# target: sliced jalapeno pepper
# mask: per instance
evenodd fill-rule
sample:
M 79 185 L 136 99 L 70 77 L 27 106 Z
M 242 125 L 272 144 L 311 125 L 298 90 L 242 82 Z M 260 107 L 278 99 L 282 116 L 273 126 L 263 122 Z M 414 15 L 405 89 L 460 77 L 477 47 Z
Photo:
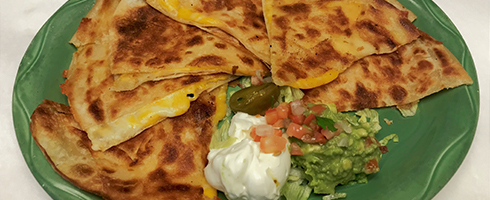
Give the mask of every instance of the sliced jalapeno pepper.
M 267 83 L 262 85 L 252 86 L 238 91 L 231 96 L 229 104 L 231 109 L 236 112 L 243 112 L 247 113 L 251 115 L 262 114 L 267 110 L 273 106 L 278 99 L 280 92 L 280 87 L 272 83 Z

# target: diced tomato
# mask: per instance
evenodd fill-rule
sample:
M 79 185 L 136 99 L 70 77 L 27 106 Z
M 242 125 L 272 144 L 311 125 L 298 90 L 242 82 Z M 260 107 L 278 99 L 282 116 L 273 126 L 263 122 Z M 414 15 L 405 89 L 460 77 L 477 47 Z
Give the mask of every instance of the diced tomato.
M 315 105 L 310 108 L 308 109 L 314 112 L 316 114 L 321 114 L 326 108 L 322 105 Z
M 277 111 L 274 107 L 273 109 L 270 109 L 265 112 L 265 116 L 267 124 L 270 124 L 271 125 L 277 122 L 279 119 Z
M 279 120 L 271 126 L 275 127 L 273 128 L 284 128 L 285 127 L 284 123 L 284 119 L 280 120 L 282 119 Z
M 318 144 L 323 144 L 327 142 L 327 140 L 325 136 L 319 132 L 316 132 L 314 136 L 316 142 L 320 143 Z
M 365 148 L 369 147 L 369 146 L 375 142 L 376 142 L 377 146 L 381 146 L 381 145 L 378 140 L 374 137 L 367 137 L 365 140 Z
M 379 146 L 379 148 L 382 154 L 384 154 L 388 152 L 388 150 L 387 146 Z
M 311 135 L 309 134 L 304 134 L 300 139 L 304 142 L 310 144 L 312 144 L 317 143 L 316 139 Z
M 377 160 L 373 158 L 374 159 L 372 159 L 366 163 L 365 168 L 365 173 L 368 174 L 374 173 L 379 171 L 379 168 Z
M 305 117 L 303 114 L 299 115 L 295 115 L 291 114 L 288 117 L 295 123 L 299 124 L 303 124 Z
M 365 146 L 364 147 L 366 148 L 370 146 L 373 142 L 373 141 L 371 137 L 367 137 L 365 140 Z
M 282 120 L 283 122 L 283 124 L 285 128 L 288 127 L 291 122 L 292 124 L 292 120 L 288 118 L 286 118 Z
M 312 131 L 305 127 L 303 127 L 303 126 L 293 122 L 291 123 L 290 123 L 288 127 L 286 132 L 289 136 L 299 138 L 297 139 L 301 139 L 304 135 L 309 133 Z
M 250 134 L 250 135 L 253 140 L 253 141 L 258 142 L 259 142 L 261 137 L 256 134 L 256 127 L 252 127 Z
M 276 107 L 277 112 L 278 116 L 280 119 L 284 119 L 288 117 L 291 112 L 290 105 L 287 103 L 281 103 L 280 105 Z
M 274 131 L 274 135 L 278 136 L 282 136 L 283 133 L 281 129 L 279 129 L 275 128 Z
M 321 134 L 325 136 L 327 140 L 328 140 L 332 139 L 335 135 L 335 133 L 327 129 L 322 129 L 321 132 Z
M 294 142 L 290 144 L 290 149 L 291 147 L 290 154 L 293 155 L 303 155 L 303 153 L 301 149 L 297 143 Z
M 306 125 L 309 127 L 314 131 L 312 132 L 320 132 L 322 128 L 316 123 L 316 120 L 313 121 Z
M 315 115 L 311 114 L 309 115 L 307 116 L 309 117 L 306 117 L 303 123 L 307 125 L 308 125 L 314 120 L 316 120 Z
M 260 140 L 260 148 L 263 153 L 274 153 L 274 154 L 282 152 L 285 148 L 286 147 L 287 139 L 283 137 L 274 135 L 270 135 L 272 136 L 262 137 Z
M 251 84 L 254 85 L 261 85 L 263 84 L 262 80 L 261 80 L 256 76 L 251 76 Z

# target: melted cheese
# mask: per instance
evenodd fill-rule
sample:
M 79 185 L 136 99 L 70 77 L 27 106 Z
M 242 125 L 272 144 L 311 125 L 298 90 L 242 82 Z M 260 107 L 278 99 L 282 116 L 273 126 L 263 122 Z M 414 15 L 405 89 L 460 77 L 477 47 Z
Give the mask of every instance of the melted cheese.
M 125 74 L 120 74 L 115 80 L 111 89 L 118 91 L 132 90 L 145 82 L 150 81 L 160 80 L 179 77 L 187 75 L 199 75 L 215 73 L 217 72 L 217 69 L 232 69 L 228 66 L 209 66 L 203 67 L 189 66 L 185 66 L 185 68 L 171 69 L 157 71 L 145 73 L 141 73 L 135 74 L 131 73 Z M 234 73 L 240 75 L 247 75 L 251 76 L 255 75 L 255 71 L 248 70 L 243 67 L 239 67 L 235 72 L 231 71 L 225 72 L 230 74 Z
M 92 142 L 92 149 L 103 151 L 111 147 L 127 140 L 138 134 L 145 129 L 167 118 L 182 115 L 190 108 L 190 102 L 196 100 L 200 94 L 204 91 L 214 87 L 219 82 L 224 83 L 227 79 L 223 78 L 219 79 L 217 78 L 194 84 L 188 86 L 172 93 L 163 98 L 146 105 L 132 113 L 123 116 L 111 122 L 99 126 L 93 127 L 87 130 L 88 135 Z M 188 96 L 188 94 L 193 94 L 192 96 Z
M 159 3 L 162 8 L 168 12 L 172 13 L 176 18 L 187 21 L 193 21 L 203 25 L 218 25 L 223 23 L 222 21 L 212 18 L 205 16 L 201 14 L 188 9 L 181 6 L 179 0 L 159 0 Z
M 308 78 L 304 79 L 299 79 L 296 81 L 290 84 L 290 86 L 297 88 L 304 89 L 309 89 L 323 85 L 328 83 L 336 79 L 338 76 L 340 72 L 335 70 L 330 70 L 328 71 L 322 75 L 315 77 Z
M 219 90 L 219 93 L 216 98 L 216 111 L 213 120 L 213 124 L 216 125 L 217 125 L 219 121 L 223 119 L 225 116 L 227 111 L 226 96 L 227 85 L 222 85 L 221 87 L 216 90 Z
M 217 196 L 217 190 L 213 188 L 208 184 L 203 186 L 204 194 L 205 196 L 210 198 L 211 199 L 212 199 Z

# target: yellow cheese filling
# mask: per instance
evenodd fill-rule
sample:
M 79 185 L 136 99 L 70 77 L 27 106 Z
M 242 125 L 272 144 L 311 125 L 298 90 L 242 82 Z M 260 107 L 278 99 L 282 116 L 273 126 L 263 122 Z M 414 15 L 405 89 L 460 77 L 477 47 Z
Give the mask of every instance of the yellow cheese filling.
M 125 115 L 111 122 L 98 126 L 93 127 L 87 130 L 88 135 L 92 142 L 92 149 L 103 151 L 111 147 L 127 140 L 138 134 L 145 129 L 152 126 L 168 117 L 178 116 L 183 114 L 190 108 L 190 102 L 196 100 L 200 94 L 204 91 L 226 82 L 228 79 L 228 75 L 223 78 L 212 79 L 185 87 L 147 105 L 130 114 Z
M 213 25 L 213 26 L 217 25 L 222 24 L 222 21 L 209 17 L 205 16 L 201 14 L 188 9 L 181 6 L 179 0 L 160 0 L 158 1 L 162 9 L 163 9 L 173 14 L 179 19 L 187 21 L 191 21 L 199 23 L 203 25 Z
M 299 79 L 293 83 L 289 84 L 289 86 L 302 89 L 309 89 L 323 85 L 332 81 L 336 79 L 338 76 L 340 72 L 336 70 L 330 70 L 328 71 L 322 75 L 314 77 L 303 79 Z

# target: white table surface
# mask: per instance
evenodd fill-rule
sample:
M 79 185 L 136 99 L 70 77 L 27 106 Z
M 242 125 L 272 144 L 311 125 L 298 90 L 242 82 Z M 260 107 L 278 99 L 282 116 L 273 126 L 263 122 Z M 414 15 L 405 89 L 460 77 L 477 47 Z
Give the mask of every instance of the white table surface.
M 51 199 L 34 178 L 23 159 L 14 131 L 12 116 L 12 96 L 13 86 L 18 67 L 22 57 L 33 37 L 49 17 L 63 4 L 66 0 L 40 0 L 12 1 L 2 0 L 0 8 L 0 128 L 0 200 L 32 199 Z M 467 199 L 476 200 L 490 199 L 490 73 L 490 0 L 434 0 L 450 18 L 462 34 L 470 50 L 476 65 L 480 87 L 480 112 L 479 121 L 474 140 L 468 154 L 459 169 L 446 186 L 435 196 L 434 200 L 459 199 Z

